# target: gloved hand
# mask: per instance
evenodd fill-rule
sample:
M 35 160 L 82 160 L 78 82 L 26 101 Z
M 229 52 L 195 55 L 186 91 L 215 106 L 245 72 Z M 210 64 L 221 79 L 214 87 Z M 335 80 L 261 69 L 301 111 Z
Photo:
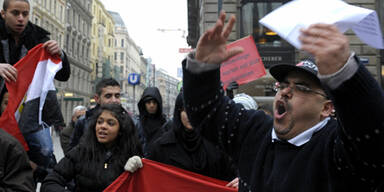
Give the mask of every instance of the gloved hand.
M 138 169 L 143 167 L 143 165 L 140 157 L 138 156 L 131 156 L 133 157 L 129 158 L 124 167 L 124 170 L 133 173 Z

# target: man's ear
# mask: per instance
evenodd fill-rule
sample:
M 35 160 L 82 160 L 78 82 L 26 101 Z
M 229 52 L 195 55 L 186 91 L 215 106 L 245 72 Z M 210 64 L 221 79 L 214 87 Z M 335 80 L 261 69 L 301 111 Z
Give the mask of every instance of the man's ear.
M 94 96 L 95 102 L 99 104 L 99 102 L 100 98 L 98 94 L 95 94 Z
M 4 10 L 1 10 L 0 14 L 1 12 L 1 16 L 4 20 L 5 15 L 5 11 Z
M 331 116 L 332 113 L 334 109 L 334 106 L 331 100 L 328 100 L 324 102 L 323 108 L 321 112 L 321 116 L 324 118 Z

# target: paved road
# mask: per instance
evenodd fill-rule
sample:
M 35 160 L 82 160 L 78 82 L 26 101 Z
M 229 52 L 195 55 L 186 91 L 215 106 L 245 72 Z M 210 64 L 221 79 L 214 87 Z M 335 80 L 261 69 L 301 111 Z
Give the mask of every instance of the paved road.
M 54 149 L 54 153 L 57 160 L 58 163 L 64 156 L 60 143 L 60 139 L 58 134 L 54 133 L 52 134 L 52 138 Z M 40 190 L 40 184 L 39 182 L 37 188 L 36 192 L 39 192 Z
M 63 152 L 61 147 L 59 135 L 58 135 L 55 133 L 53 133 L 52 137 L 54 148 L 54 153 L 57 160 L 58 163 L 63 157 L 64 157 Z

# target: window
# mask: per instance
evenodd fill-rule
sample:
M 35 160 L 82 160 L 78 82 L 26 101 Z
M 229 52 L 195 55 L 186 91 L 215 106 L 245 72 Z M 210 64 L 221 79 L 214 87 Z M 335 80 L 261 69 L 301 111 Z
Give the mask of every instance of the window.
M 274 32 L 260 24 L 258 21 L 267 14 L 273 10 L 277 8 L 283 4 L 282 2 L 254 2 L 256 3 L 250 2 L 252 3 L 246 3 L 242 8 L 243 28 L 242 32 L 242 36 L 251 35 L 253 36 L 257 45 L 261 47 L 281 47 L 282 45 L 287 43 L 283 40 Z
M 79 49 L 79 55 L 81 59 L 83 58 L 83 54 L 84 48 L 82 44 L 79 44 L 80 48 Z
M 36 16 L 35 19 L 34 23 L 37 25 L 39 25 L 39 20 Z
M 121 52 L 120 55 L 120 59 L 122 63 L 124 60 L 124 52 Z
M 117 52 L 115 52 L 114 55 L 114 59 L 116 62 L 117 58 Z
M 241 19 L 240 36 L 242 37 L 250 35 L 254 38 L 255 42 L 264 65 L 267 68 L 280 63 L 295 63 L 295 54 L 294 47 L 287 42 L 271 30 L 265 27 L 258 22 L 259 20 L 272 11 L 276 9 L 290 0 L 275 0 L 263 1 L 249 0 L 244 2 L 241 6 Z
M 71 52 L 69 49 L 70 45 L 69 47 L 69 41 L 70 43 L 69 39 L 69 35 L 67 32 L 66 38 L 66 42 L 64 46 L 65 46 L 67 51 Z
M 73 37 L 72 42 L 72 47 L 71 51 L 75 51 L 75 39 Z
M 124 39 L 121 39 L 121 47 L 124 47 Z
M 76 52 L 75 53 L 78 58 L 79 56 L 80 52 L 79 54 L 80 50 L 80 41 L 78 41 L 76 48 Z
M 54 5 L 52 6 L 54 6 L 53 10 L 55 15 L 57 15 L 56 6 L 57 8 L 56 0 L 54 0 Z
M 62 34 L 58 34 L 58 40 L 60 46 L 62 43 Z
M 82 26 L 81 25 L 81 18 L 79 14 L 78 16 L 78 24 L 77 22 L 78 26 L 79 31 L 80 30 Z
M 86 63 L 88 63 L 89 57 L 89 49 L 86 49 Z
M 73 12 L 73 16 L 72 20 L 73 18 L 72 23 L 73 25 L 77 26 L 76 23 L 76 16 L 77 16 L 75 12 Z
M 61 21 L 63 21 L 63 6 L 60 5 L 59 8 L 60 6 L 59 19 Z

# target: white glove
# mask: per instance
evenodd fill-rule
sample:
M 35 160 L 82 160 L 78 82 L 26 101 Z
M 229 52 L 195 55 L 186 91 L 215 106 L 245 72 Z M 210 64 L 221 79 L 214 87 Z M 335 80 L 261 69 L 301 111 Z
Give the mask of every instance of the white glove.
M 138 156 L 131 156 L 133 157 L 129 158 L 124 167 L 124 170 L 133 173 L 138 169 L 143 167 L 143 165 L 140 157 Z

